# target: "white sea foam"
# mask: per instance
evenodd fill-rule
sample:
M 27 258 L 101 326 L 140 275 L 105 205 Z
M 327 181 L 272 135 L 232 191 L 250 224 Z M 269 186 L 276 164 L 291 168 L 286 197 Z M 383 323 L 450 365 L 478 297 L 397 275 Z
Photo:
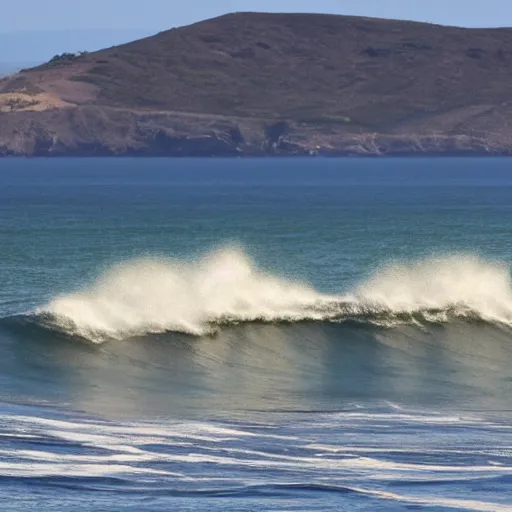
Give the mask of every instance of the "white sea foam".
M 251 322 L 342 321 L 350 319 L 390 326 L 406 322 L 446 322 L 456 318 L 475 319 L 512 326 L 512 291 L 508 266 L 504 263 L 489 261 L 470 255 L 451 255 L 412 262 L 393 263 L 380 268 L 368 280 L 346 294 L 325 295 L 305 284 L 266 273 L 258 269 L 242 250 L 228 247 L 194 261 L 178 261 L 163 259 L 141 259 L 120 264 L 104 274 L 90 287 L 55 298 L 37 313 L 51 321 L 51 325 L 68 333 L 98 342 L 110 339 L 170 331 L 182 332 L 194 335 L 206 335 L 223 323 Z
M 412 313 L 423 310 L 454 310 L 476 315 L 482 319 L 510 324 L 512 320 L 512 291 L 509 267 L 504 263 L 484 260 L 475 256 L 455 254 L 406 263 L 395 263 L 387 265 L 378 271 L 366 282 L 358 288 L 357 295 L 363 303 L 376 305 L 391 311 Z
M 153 475 L 160 475 L 169 476 L 174 474 L 163 470 L 138 468 L 129 465 L 117 464 L 73 464 L 51 463 L 18 462 L 4 462 L 0 461 L 0 476 L 19 477 L 42 477 L 66 475 L 68 477 L 99 477 L 112 476 L 124 474 Z
M 59 327 L 71 333 L 93 340 L 99 340 L 168 331 L 176 331 L 199 335 L 210 333 L 213 324 L 225 321 L 281 320 L 296 321 L 308 318 L 320 320 L 325 317 L 325 311 L 320 304 L 329 300 L 308 286 L 271 276 L 256 269 L 250 259 L 240 250 L 229 248 L 213 253 L 195 262 L 187 262 L 158 259 L 141 259 L 117 266 L 106 273 L 90 288 L 57 298 L 39 312 L 52 315 Z
M 285 423 L 253 425 L 213 422 L 165 421 L 161 423 L 120 423 L 103 420 L 77 418 L 76 422 L 67 417 L 48 418 L 26 414 L 0 414 L 0 429 L 23 436 L 32 435 L 49 443 L 24 443 L 23 437 L 14 445 L 1 447 L 0 477 L 66 479 L 49 481 L 54 485 L 69 485 L 70 478 L 91 479 L 72 483 L 78 486 L 86 485 L 88 489 L 104 489 L 105 484 L 96 478 L 122 478 L 122 488 L 146 494 L 156 491 L 187 493 L 191 500 L 208 493 L 243 496 L 254 491 L 289 492 L 298 489 L 341 491 L 340 500 L 349 490 L 363 500 L 388 500 L 403 504 L 481 511 L 512 511 L 504 495 L 499 493 L 501 479 L 507 479 L 512 472 L 509 446 L 506 438 L 497 437 L 489 429 L 489 417 L 474 417 L 469 425 L 460 420 L 469 437 L 449 436 L 437 423 L 421 425 L 425 441 L 420 443 L 407 432 L 399 432 L 404 423 L 416 429 L 423 418 L 444 418 L 441 412 L 402 410 L 404 416 L 396 416 L 396 408 L 389 408 L 387 423 L 391 430 L 396 426 L 395 435 L 359 435 L 353 447 L 347 433 L 354 431 L 354 423 L 336 414 L 331 415 L 335 422 L 328 425 L 314 413 L 304 419 L 303 413 L 293 418 L 287 417 Z M 373 414 L 368 408 L 365 433 L 369 433 L 386 419 L 386 413 L 379 409 Z M 279 444 L 269 443 L 267 427 L 277 428 L 283 435 Z M 416 489 L 416 483 L 427 483 L 432 492 L 406 494 L 407 488 Z M 320 443 L 337 439 L 350 444 L 338 447 Z M 194 442 L 185 448 L 175 440 L 182 437 Z M 486 461 L 490 446 L 499 459 Z M 464 491 L 470 484 L 475 490 L 474 496 L 465 496 Z M 467 441 L 476 437 L 469 451 Z M 396 449 L 397 436 L 401 439 L 400 448 Z M 114 493 L 116 482 L 108 482 Z M 494 492 L 487 492 L 491 481 Z
M 420 496 L 412 496 L 384 491 L 371 490 L 362 488 L 350 487 L 346 487 L 356 492 L 370 496 L 374 496 L 381 499 L 413 504 L 418 505 L 422 505 L 429 508 L 434 506 L 438 507 L 449 508 L 479 512 L 512 512 L 512 506 L 504 504 L 486 502 L 477 500 L 440 498 L 429 496 L 422 497 Z

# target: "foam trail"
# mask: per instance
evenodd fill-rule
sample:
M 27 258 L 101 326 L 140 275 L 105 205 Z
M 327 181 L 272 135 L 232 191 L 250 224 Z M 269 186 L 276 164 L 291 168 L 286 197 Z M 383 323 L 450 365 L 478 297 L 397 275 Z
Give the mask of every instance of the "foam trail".
M 321 294 L 309 286 L 260 271 L 241 249 L 225 248 L 192 262 L 157 259 L 141 259 L 118 265 L 103 275 L 90 288 L 57 298 L 37 312 L 42 318 L 50 318 L 52 326 L 71 334 L 95 341 L 169 331 L 203 335 L 224 323 L 260 321 L 270 322 L 323 321 L 339 321 L 352 320 L 388 326 L 406 322 L 446 322 L 456 318 L 475 319 L 512 326 L 512 292 L 508 266 L 503 263 L 487 261 L 471 255 L 452 255 L 411 262 L 392 263 L 377 270 L 372 277 L 347 294 L 337 296 Z

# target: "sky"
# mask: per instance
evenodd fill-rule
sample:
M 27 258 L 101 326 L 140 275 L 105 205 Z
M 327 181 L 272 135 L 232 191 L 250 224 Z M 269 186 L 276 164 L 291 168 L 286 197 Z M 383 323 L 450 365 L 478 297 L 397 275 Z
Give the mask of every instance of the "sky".
M 468 26 L 481 26 L 512 25 L 512 0 L 288 0 L 91 0 L 83 1 L 61 0 L 23 0 L 23 2 L 2 1 L 0 21 L 0 32 L 8 32 L 28 30 L 97 29 L 137 29 L 158 31 L 233 11 L 271 11 L 320 12 L 398 18 Z
M 0 62 L 34 62 L 44 60 L 64 51 L 94 50 L 118 44 L 166 30 L 230 12 L 243 11 L 302 12 L 317 12 L 415 20 L 443 24 L 473 27 L 512 26 L 512 0 L 250 0 L 90 0 L 84 1 L 62 0 L 25 0 L 16 2 L 2 0 L 0 21 Z

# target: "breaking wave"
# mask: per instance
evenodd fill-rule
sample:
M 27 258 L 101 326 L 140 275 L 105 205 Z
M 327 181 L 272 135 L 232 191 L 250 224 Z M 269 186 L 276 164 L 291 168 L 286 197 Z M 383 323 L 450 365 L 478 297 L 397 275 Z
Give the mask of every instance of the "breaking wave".
M 177 261 L 159 258 L 149 258 L 130 261 L 116 266 L 105 273 L 92 285 L 79 291 L 57 297 L 35 313 L 38 321 L 48 327 L 95 342 L 141 335 L 174 331 L 200 336 L 210 334 L 223 325 L 249 322 L 352 321 L 386 327 L 407 323 L 442 323 L 457 319 L 482 321 L 512 326 L 512 290 L 508 265 L 503 263 L 488 261 L 475 256 L 458 254 L 425 259 L 420 261 L 391 263 L 379 269 L 367 280 L 345 294 L 337 295 L 322 294 L 306 284 L 272 275 L 259 269 L 241 249 L 230 247 L 213 252 L 195 261 Z

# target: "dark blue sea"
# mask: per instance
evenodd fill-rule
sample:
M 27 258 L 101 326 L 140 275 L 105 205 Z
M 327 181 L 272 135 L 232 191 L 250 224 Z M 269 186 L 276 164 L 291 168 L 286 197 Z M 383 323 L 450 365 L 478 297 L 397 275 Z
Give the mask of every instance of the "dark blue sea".
M 0 510 L 5 511 L 341 511 L 512 511 L 512 159 L 317 159 L 0 159 Z

